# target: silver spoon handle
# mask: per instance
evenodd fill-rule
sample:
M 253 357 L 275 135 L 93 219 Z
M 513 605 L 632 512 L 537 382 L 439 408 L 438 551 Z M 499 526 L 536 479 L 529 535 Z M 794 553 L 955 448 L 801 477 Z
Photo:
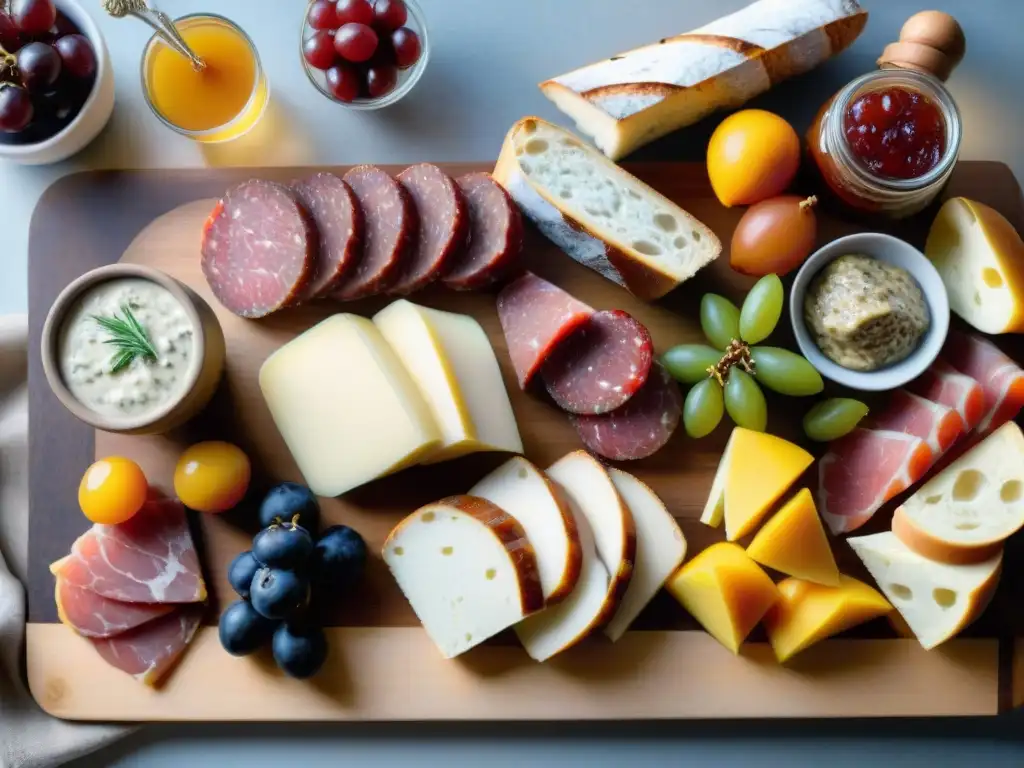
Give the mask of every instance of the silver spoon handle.
M 146 6 L 133 8 L 127 13 L 147 23 L 161 38 L 169 46 L 190 60 L 194 69 L 200 71 L 206 67 L 205 62 L 194 53 L 179 33 L 171 18 L 164 12 Z

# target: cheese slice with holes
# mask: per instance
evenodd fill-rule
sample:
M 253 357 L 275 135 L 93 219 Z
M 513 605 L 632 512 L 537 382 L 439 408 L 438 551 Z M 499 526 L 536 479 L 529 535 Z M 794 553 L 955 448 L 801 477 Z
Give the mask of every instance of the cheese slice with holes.
M 383 547 L 381 556 L 428 634 L 446 658 L 453 658 L 541 609 L 544 602 L 535 555 L 523 529 L 516 519 L 487 500 L 466 495 L 446 498 L 416 510 L 393 529 Z
M 979 563 L 960 565 L 944 564 L 927 559 L 907 547 L 891 531 L 867 536 L 849 538 L 848 542 L 876 582 L 878 587 L 898 611 L 924 648 L 930 649 L 952 638 L 980 616 L 987 606 L 998 583 L 1002 560 L 1001 552 Z

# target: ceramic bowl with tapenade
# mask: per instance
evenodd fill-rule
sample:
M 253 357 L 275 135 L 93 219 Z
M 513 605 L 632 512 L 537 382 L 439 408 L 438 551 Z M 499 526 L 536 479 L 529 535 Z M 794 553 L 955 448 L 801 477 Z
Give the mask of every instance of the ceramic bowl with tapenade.
M 791 320 L 800 351 L 823 376 L 837 383 L 863 391 L 882 391 L 897 388 L 921 375 L 937 357 L 948 333 L 949 307 L 947 292 L 936 269 L 920 251 L 900 239 L 882 233 L 860 233 L 838 239 L 810 255 L 797 274 L 790 292 Z

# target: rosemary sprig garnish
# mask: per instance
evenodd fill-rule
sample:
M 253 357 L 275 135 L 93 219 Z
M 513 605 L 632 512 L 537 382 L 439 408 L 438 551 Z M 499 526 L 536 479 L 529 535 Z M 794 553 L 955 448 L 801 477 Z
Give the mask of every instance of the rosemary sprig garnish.
M 122 318 L 115 313 L 112 317 L 94 315 L 93 319 L 112 337 L 103 342 L 116 347 L 117 352 L 111 364 L 110 373 L 117 373 L 127 367 L 137 358 L 156 361 L 157 352 L 150 339 L 146 330 L 134 315 L 127 304 L 123 304 L 121 308 Z

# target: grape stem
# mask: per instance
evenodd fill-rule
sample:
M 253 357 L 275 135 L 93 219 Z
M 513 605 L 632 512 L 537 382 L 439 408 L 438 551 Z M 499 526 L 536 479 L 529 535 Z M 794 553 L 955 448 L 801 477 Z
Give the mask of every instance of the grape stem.
M 715 379 L 720 386 L 724 387 L 730 369 L 736 366 L 750 375 L 755 375 L 755 364 L 751 355 L 750 346 L 739 339 L 733 339 L 726 348 L 725 353 L 716 365 L 707 367 L 706 371 L 710 377 Z
M 17 57 L 7 51 L 0 45 L 0 74 L 6 69 L 9 69 L 12 75 L 17 73 Z M 0 6 L 2 6 L 2 0 L 0 0 Z
M 807 212 L 813 208 L 817 204 L 818 200 L 817 197 L 812 195 L 799 203 L 799 209 L 802 213 Z

